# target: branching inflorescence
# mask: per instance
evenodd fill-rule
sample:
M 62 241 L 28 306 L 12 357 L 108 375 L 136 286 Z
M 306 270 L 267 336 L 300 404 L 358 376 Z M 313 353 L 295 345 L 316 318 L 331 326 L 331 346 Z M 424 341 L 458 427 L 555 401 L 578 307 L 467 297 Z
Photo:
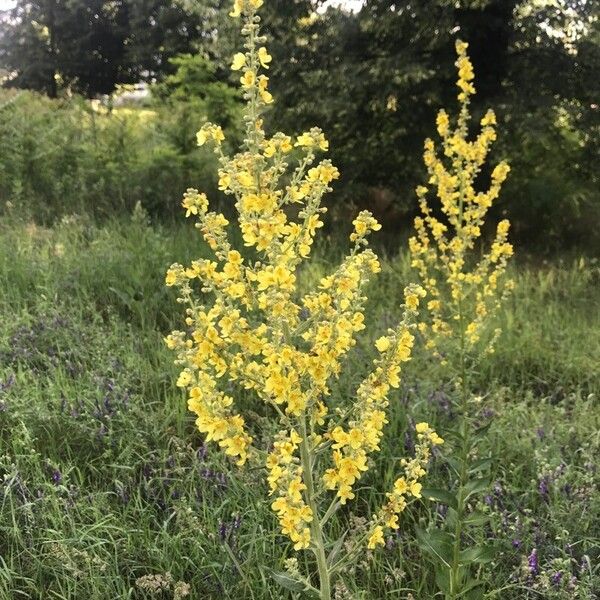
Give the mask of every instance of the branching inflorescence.
M 219 189 L 234 199 L 245 250 L 243 255 L 229 242 L 227 218 L 209 210 L 207 196 L 189 188 L 182 201 L 187 216 L 193 216 L 216 260 L 198 259 L 188 267 L 174 263 L 167 273 L 166 284 L 179 288 L 179 301 L 186 306 L 186 331 L 175 331 L 166 339 L 169 347 L 177 351 L 182 370 L 176 384 L 189 392 L 189 408 L 197 415 L 196 427 L 242 466 L 248 461 L 265 463 L 272 504 L 282 530 L 297 550 L 311 548 L 317 559 L 320 587 L 317 591 L 306 578 L 306 587 L 329 599 L 333 560 L 327 561 L 328 542 L 324 538 L 323 527 L 340 506 L 355 497 L 356 485 L 369 466 L 369 458 L 380 449 L 390 390 L 399 386 L 401 365 L 410 359 L 418 306 L 426 291 L 412 284 L 405 289 L 404 315 L 398 326 L 376 340 L 377 359 L 352 398 L 332 397 L 331 382 L 340 377 L 343 360 L 356 343 L 355 335 L 364 329 L 365 285 L 381 269 L 376 255 L 367 246 L 367 235 L 381 227 L 368 211 L 361 212 L 353 223 L 352 250 L 337 269 L 306 294 L 300 293 L 297 277 L 301 263 L 309 258 L 316 232 L 323 225 L 321 199 L 340 174 L 328 159 L 317 162 L 316 155 L 329 149 L 322 131 L 316 127 L 294 139 L 284 133 L 266 136 L 261 115 L 273 99 L 268 89 L 268 77 L 264 74 L 272 60 L 259 33 L 260 18 L 255 13 L 264 0 L 235 0 L 232 17 L 243 17 L 244 52 L 234 55 L 232 69 L 239 72 L 246 105 L 244 113 L 246 136 L 241 151 L 230 158 L 223 151 L 224 134 L 220 126 L 208 123 L 198 132 L 198 144 L 212 143 L 219 160 Z M 372 548 L 382 544 L 385 530 L 398 528 L 398 517 L 410 498 L 418 498 L 432 447 L 443 442 L 425 422 L 418 424 L 416 458 L 402 462 L 404 475 L 397 480 L 382 509 L 372 517 L 370 529 L 360 542 Z M 250 430 L 230 390 L 237 390 L 263 401 L 282 428 L 275 439 L 263 443 L 260 434 Z M 296 168 L 289 166 L 299 156 Z
M 494 111 L 488 110 L 480 122 L 481 132 L 473 141 L 469 141 L 470 97 L 475 94 L 473 67 L 467 55 L 467 44 L 458 40 L 456 44 L 460 111 L 454 128 L 444 109 L 438 113 L 436 126 L 442 143 L 438 148 L 430 138 L 425 141 L 424 161 L 429 175 L 428 187 L 420 185 L 416 190 L 422 215 L 415 219 L 415 235 L 408 240 L 413 265 L 419 273 L 422 285 L 427 291 L 429 320 L 418 325 L 429 347 L 448 368 L 460 394 L 455 402 L 456 414 L 453 455 L 448 461 L 449 471 L 454 477 L 451 493 L 443 491 L 449 507 L 445 531 L 437 531 L 438 548 L 433 553 L 427 541 L 422 545 L 436 560 L 436 584 L 448 600 L 465 597 L 465 593 L 481 586 L 472 576 L 472 563 L 485 562 L 493 550 L 475 544 L 474 537 L 466 532 L 475 520 L 469 520 L 470 500 L 475 490 L 484 490 L 490 483 L 489 478 L 481 473 L 486 462 L 471 464 L 471 460 L 479 455 L 487 427 L 479 429 L 474 415 L 470 414 L 470 370 L 486 352 L 492 352 L 501 329 L 488 332 L 494 316 L 514 284 L 504 276 L 508 261 L 514 251 L 508 240 L 509 220 L 502 220 L 497 226 L 494 239 L 488 251 L 482 257 L 476 246 L 483 236 L 486 217 L 510 170 L 505 161 L 496 165 L 491 172 L 491 182 L 487 191 L 476 191 L 492 142 L 496 139 Z M 440 210 L 435 211 L 427 199 L 431 189 L 437 194 Z M 464 544 L 472 545 L 463 551 Z
M 511 169 L 506 162 L 499 163 L 491 172 L 491 183 L 487 191 L 477 191 L 477 180 L 485 163 L 491 145 L 496 139 L 494 111 L 489 110 L 481 120 L 481 132 L 474 141 L 469 141 L 470 110 L 470 96 L 475 93 L 473 67 L 467 55 L 467 44 L 458 40 L 456 45 L 460 112 L 454 129 L 445 110 L 438 112 L 437 129 L 442 141 L 438 148 L 432 139 L 425 140 L 424 160 L 429 176 L 428 186 L 419 186 L 416 190 L 422 215 L 415 219 L 415 235 L 409 241 L 412 264 L 419 272 L 421 283 L 428 293 L 427 307 L 431 317 L 430 324 L 419 324 L 431 349 L 439 350 L 445 339 L 464 337 L 467 347 L 475 346 L 485 332 L 485 326 L 499 307 L 503 298 L 512 288 L 512 281 L 502 279 L 508 260 L 514 251 L 507 239 L 510 223 L 504 219 L 498 224 L 495 238 L 488 253 L 477 262 L 473 259 L 476 244 L 483 234 L 482 230 L 488 211 L 499 195 L 501 187 Z M 438 218 L 427 199 L 430 189 L 437 194 L 445 222 Z M 493 350 L 493 344 L 500 331 L 496 330 L 488 344 L 488 350 Z

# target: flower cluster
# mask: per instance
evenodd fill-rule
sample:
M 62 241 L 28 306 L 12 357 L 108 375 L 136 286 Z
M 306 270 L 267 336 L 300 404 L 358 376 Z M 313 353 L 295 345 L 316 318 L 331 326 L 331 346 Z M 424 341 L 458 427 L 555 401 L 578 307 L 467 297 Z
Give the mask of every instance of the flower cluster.
M 328 435 L 332 441 L 334 466 L 326 471 L 323 477 L 326 487 L 336 491 L 342 505 L 349 499 L 354 498 L 353 485 L 367 469 L 367 458 L 369 453 L 379 450 L 379 444 L 386 421 L 387 395 L 390 389 L 399 387 L 401 363 L 409 361 L 414 340 L 407 319 L 415 315 L 419 299 L 425 292 L 421 287 L 413 286 L 406 289 L 405 298 L 407 310 L 407 317 L 396 330 L 390 330 L 387 335 L 378 339 L 375 346 L 381 355 L 374 362 L 374 369 L 358 387 L 356 398 L 353 409 L 354 417 L 348 421 L 347 427 L 337 426 Z
M 289 536 L 292 541 L 296 550 L 308 548 L 310 540 L 310 529 L 307 525 L 312 521 L 313 516 L 311 508 L 304 501 L 302 493 L 306 488 L 302 478 L 303 472 L 298 460 L 294 455 L 298 448 L 302 438 L 292 429 L 289 435 L 284 434 L 274 443 L 274 447 L 267 459 L 267 467 L 269 471 L 268 481 L 270 489 L 270 495 L 277 493 L 278 497 L 272 504 L 272 508 L 278 516 L 283 533 Z
M 444 440 L 425 422 L 416 424 L 417 440 L 414 458 L 408 461 L 402 458 L 401 465 L 404 469 L 404 476 L 398 478 L 394 483 L 392 491 L 387 494 L 388 501 L 373 519 L 368 542 L 368 548 L 373 549 L 379 545 L 384 545 L 384 533 L 386 529 L 398 530 L 399 526 L 398 517 L 406 509 L 409 497 L 421 498 L 422 485 L 419 480 L 426 474 L 426 468 L 430 459 L 431 447 L 443 444 Z
M 486 321 L 498 308 L 505 294 L 512 290 L 512 282 L 502 279 L 513 250 L 507 240 L 510 223 L 503 219 L 497 226 L 495 238 L 488 253 L 477 263 L 468 256 L 480 240 L 487 212 L 499 195 L 501 187 L 510 170 L 508 163 L 502 162 L 492 170 L 490 186 L 487 191 L 477 191 L 476 185 L 491 145 L 496 139 L 494 111 L 489 110 L 480 121 L 481 131 L 476 140 L 468 141 L 470 115 L 469 110 L 470 96 L 475 93 L 473 67 L 467 55 L 468 44 L 458 41 L 456 45 L 460 111 L 455 129 L 451 127 L 450 117 L 443 109 L 437 116 L 437 129 L 441 139 L 441 148 L 437 148 L 433 140 L 427 139 L 425 143 L 424 160 L 429 176 L 428 186 L 419 186 L 416 191 L 422 214 L 414 220 L 416 235 L 409 240 L 412 264 L 418 271 L 429 298 L 427 306 L 432 322 L 419 325 L 428 340 L 429 348 L 437 349 L 443 338 L 453 334 L 457 320 L 468 344 L 475 345 L 483 334 Z M 430 190 L 434 190 L 440 202 L 444 220 L 439 219 L 427 200 Z M 497 329 L 488 349 L 492 350 L 495 337 L 500 333 Z
M 300 265 L 309 257 L 317 231 L 323 225 L 321 200 L 340 173 L 328 160 L 317 161 L 317 153 L 328 151 L 328 143 L 321 129 L 313 128 L 294 139 L 281 132 L 269 137 L 263 129 L 262 114 L 272 101 L 265 72 L 272 60 L 259 33 L 260 19 L 256 13 L 263 0 L 236 0 L 231 15 L 243 18 L 244 51 L 233 56 L 232 69 L 241 73 L 240 83 L 246 100 L 244 117 L 246 134 L 242 149 L 232 157 L 225 153 L 225 135 L 219 126 L 207 122 L 198 133 L 198 144 L 211 144 L 219 160 L 219 189 L 235 203 L 242 247 L 236 247 L 230 239 L 228 218 L 211 210 L 206 195 L 189 188 L 182 202 L 187 217 L 192 217 L 214 257 L 194 260 L 188 267 L 174 263 L 166 275 L 166 285 L 178 288 L 179 302 L 186 307 L 185 331 L 174 331 L 165 339 L 169 347 L 177 352 L 177 363 L 182 369 L 176 384 L 187 391 L 189 408 L 197 415 L 197 428 L 241 465 L 249 461 L 265 465 L 272 504 L 282 531 L 298 549 L 315 548 L 323 565 L 324 546 L 319 507 L 332 489 L 332 511 L 354 497 L 353 486 L 367 469 L 369 455 L 378 450 L 385 423 L 390 389 L 399 387 L 401 365 L 410 359 L 419 302 L 426 296 L 423 287 L 411 285 L 405 289 L 404 315 L 399 325 L 377 340 L 378 358 L 352 398 L 332 398 L 332 383 L 341 375 L 342 360 L 356 344 L 356 334 L 364 329 L 364 289 L 370 278 L 380 271 L 380 262 L 368 246 L 367 235 L 381 227 L 367 210 L 357 215 L 350 238 L 352 249 L 339 266 L 304 294 L 298 283 Z M 264 452 L 261 435 L 251 431 L 237 405 L 240 398 L 263 404 L 263 411 L 278 419 L 280 432 Z M 416 459 L 424 468 L 426 451 L 420 449 Z

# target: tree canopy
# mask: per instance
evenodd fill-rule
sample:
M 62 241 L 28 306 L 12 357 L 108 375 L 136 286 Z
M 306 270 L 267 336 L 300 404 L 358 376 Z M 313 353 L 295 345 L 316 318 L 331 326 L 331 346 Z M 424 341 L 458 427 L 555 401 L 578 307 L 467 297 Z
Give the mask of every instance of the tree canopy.
M 201 34 L 201 20 L 195 13 L 186 11 L 179 3 L 160 0 L 18 0 L 16 6 L 3 19 L 0 41 L 0 60 L 9 73 L 7 85 L 38 90 L 55 97 L 61 86 L 88 96 L 111 93 L 119 83 L 129 83 L 156 77 L 169 69 L 169 58 L 193 50 Z
M 421 156 L 423 139 L 433 133 L 436 111 L 442 106 L 452 106 L 454 95 L 454 43 L 457 36 L 468 42 L 478 81 L 472 108 L 476 119 L 490 106 L 496 107 L 500 124 L 496 158 L 509 158 L 514 168 L 506 188 L 506 206 L 511 212 L 518 234 L 578 238 L 593 218 L 600 218 L 599 184 L 595 159 L 600 135 L 599 116 L 600 22 L 597 3 L 587 0 L 367 0 L 354 12 L 326 5 L 320 0 L 266 0 L 262 16 L 270 50 L 276 59 L 268 76 L 277 102 L 267 116 L 267 126 L 299 132 L 319 122 L 331 140 L 332 158 L 343 173 L 333 198 L 340 207 L 349 202 L 374 205 L 392 221 L 404 222 L 415 207 L 413 187 L 423 178 Z M 62 87 L 89 97 L 112 92 L 119 83 L 158 81 L 154 94 L 158 101 L 185 102 L 199 97 L 226 119 L 237 101 L 235 76 L 228 67 L 240 44 L 239 33 L 230 28 L 231 0 L 18 0 L 16 7 L 3 17 L 0 28 L 0 67 L 9 73 L 4 85 L 31 88 L 55 97 Z

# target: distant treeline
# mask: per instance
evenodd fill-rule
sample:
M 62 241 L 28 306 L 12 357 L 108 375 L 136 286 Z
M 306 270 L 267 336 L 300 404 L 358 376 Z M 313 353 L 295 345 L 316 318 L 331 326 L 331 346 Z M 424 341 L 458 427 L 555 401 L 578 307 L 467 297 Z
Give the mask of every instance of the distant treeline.
M 273 65 L 269 74 L 276 102 L 268 117 L 273 130 L 302 131 L 318 122 L 330 139 L 332 158 L 343 174 L 332 200 L 335 209 L 369 204 L 385 219 L 388 231 L 401 231 L 416 209 L 413 188 L 423 180 L 421 153 L 424 138 L 435 135 L 435 114 L 440 107 L 454 107 L 454 38 L 467 40 L 477 75 L 477 92 L 472 110 L 477 118 L 490 106 L 498 112 L 499 128 L 495 159 L 507 158 L 513 168 L 498 207 L 511 217 L 518 241 L 545 248 L 578 245 L 594 249 L 600 241 L 600 184 L 596 168 L 600 134 L 599 106 L 600 22 L 594 3 L 583 0 L 536 1 L 532 0 L 426 0 L 418 1 L 367 0 L 358 14 L 332 8 L 320 12 L 311 0 L 268 0 L 263 11 Z M 191 185 L 215 189 L 207 175 L 212 156 L 194 147 L 194 134 L 207 116 L 228 128 L 239 105 L 235 79 L 228 67 L 240 41 L 226 18 L 230 0 L 70 0 L 17 1 L 17 7 L 3 16 L 0 28 L 0 65 L 6 73 L 5 86 L 32 89 L 57 99 L 51 102 L 27 93 L 0 108 L 0 191 L 2 199 L 24 204 L 39 218 L 50 219 L 67 211 L 86 210 L 101 215 L 130 209 L 139 200 L 156 216 L 172 215 L 182 190 Z M 76 94 L 92 97 L 113 92 L 117 85 L 151 80 L 153 95 L 144 111 L 117 109 L 108 115 L 94 110 Z M 232 142 L 239 133 L 228 130 Z

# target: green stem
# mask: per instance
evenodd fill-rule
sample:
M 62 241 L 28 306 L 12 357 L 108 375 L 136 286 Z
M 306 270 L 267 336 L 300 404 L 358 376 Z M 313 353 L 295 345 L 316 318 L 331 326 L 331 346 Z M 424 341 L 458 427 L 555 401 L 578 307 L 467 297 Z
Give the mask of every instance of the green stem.
M 460 378 L 461 396 L 459 410 L 461 445 L 458 459 L 459 463 L 456 524 L 454 530 L 454 539 L 452 557 L 452 564 L 450 570 L 450 591 L 449 596 L 450 600 L 454 600 L 459 597 L 461 584 L 460 577 L 460 562 L 461 540 L 465 510 L 465 499 L 463 495 L 464 489 L 468 479 L 468 463 L 470 443 L 469 436 L 470 430 L 468 418 L 468 398 L 469 388 L 467 378 L 466 349 L 462 289 L 458 299 L 458 323 L 460 334 Z M 458 224 L 462 229 L 464 193 L 461 193 L 459 208 Z
M 313 518 L 311 524 L 311 542 L 313 551 L 316 557 L 319 579 L 319 588 L 320 600 L 331 600 L 331 590 L 330 575 L 327 563 L 327 557 L 325 551 L 322 528 L 320 520 L 318 516 L 313 477 L 312 470 L 313 466 L 310 453 L 306 421 L 304 417 L 302 424 L 302 441 L 300 447 L 304 482 L 306 486 L 306 496 L 307 502 L 312 512 Z

